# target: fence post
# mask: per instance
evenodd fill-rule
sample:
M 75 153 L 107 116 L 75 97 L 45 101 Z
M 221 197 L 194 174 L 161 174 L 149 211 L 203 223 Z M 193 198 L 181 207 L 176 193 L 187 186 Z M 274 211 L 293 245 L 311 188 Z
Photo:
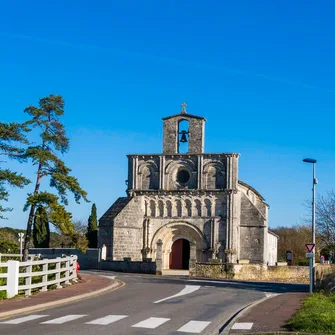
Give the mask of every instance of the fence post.
M 25 285 L 27 285 L 30 287 L 25 290 L 25 296 L 30 296 L 31 294 L 32 275 L 32 265 L 30 262 L 30 265 L 27 265 L 25 268 L 25 273 L 28 274 L 25 278 Z M 29 261 L 31 262 L 33 261 Z
M 7 289 L 7 298 L 11 298 L 17 295 L 18 294 L 19 276 L 19 262 L 10 260 L 7 263 L 8 266 L 7 271 L 7 285 L 6 283 Z
M 70 272 L 69 268 L 70 266 L 70 262 L 68 259 L 65 263 L 65 269 L 66 267 L 65 276 L 65 283 L 66 285 L 70 285 L 69 276 L 70 276 Z
M 58 272 L 56 274 L 56 279 L 57 281 L 56 286 L 57 290 L 58 288 L 62 288 L 62 286 L 60 285 L 61 265 L 61 259 L 59 258 L 55 258 L 59 261 L 56 262 L 56 270 L 58 270 Z
M 47 291 L 48 289 L 47 290 L 48 274 L 47 275 L 48 267 L 48 263 L 44 263 L 46 264 L 43 264 L 42 269 L 43 272 L 47 272 L 43 275 L 42 276 L 42 283 L 45 284 L 41 289 L 41 291 Z

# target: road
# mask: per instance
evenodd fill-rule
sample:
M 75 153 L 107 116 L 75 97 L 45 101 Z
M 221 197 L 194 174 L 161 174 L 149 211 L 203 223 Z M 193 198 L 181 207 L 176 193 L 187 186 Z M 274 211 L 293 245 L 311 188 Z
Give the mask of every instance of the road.
M 196 280 L 186 277 L 162 277 L 143 275 L 101 272 L 100 275 L 113 276 L 127 284 L 120 289 L 92 298 L 54 308 L 45 309 L 40 311 L 18 316 L 0 321 L 0 335 L 14 334 L 19 335 L 60 335 L 76 334 L 87 335 L 111 334 L 115 335 L 146 334 L 179 334 L 218 334 L 218 329 L 223 329 L 225 325 L 234 314 L 242 308 L 249 304 L 265 297 L 284 292 L 307 291 L 308 287 L 304 285 L 215 281 L 216 280 Z

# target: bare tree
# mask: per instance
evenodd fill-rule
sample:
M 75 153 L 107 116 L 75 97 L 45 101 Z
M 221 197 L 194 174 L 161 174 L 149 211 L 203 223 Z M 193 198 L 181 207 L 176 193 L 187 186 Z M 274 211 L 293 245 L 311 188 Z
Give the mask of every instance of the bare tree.
M 316 207 L 316 229 L 321 241 L 322 241 L 323 246 L 334 254 L 335 250 L 335 193 L 332 189 L 332 191 L 327 192 L 325 196 L 319 196 L 317 200 Z

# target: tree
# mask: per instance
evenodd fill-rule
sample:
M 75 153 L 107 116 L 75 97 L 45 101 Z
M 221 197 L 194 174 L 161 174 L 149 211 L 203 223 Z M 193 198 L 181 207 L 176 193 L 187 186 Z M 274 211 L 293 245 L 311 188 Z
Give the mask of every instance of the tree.
M 278 261 L 286 261 L 286 251 L 290 251 L 293 252 L 293 258 L 294 264 L 303 263 L 308 261 L 305 256 L 306 252 L 305 244 L 311 242 L 312 238 L 311 226 L 307 225 L 300 225 L 302 226 L 288 227 L 280 227 L 270 230 L 279 236 L 278 243 Z
M 9 158 L 14 159 L 21 161 L 23 160 L 22 154 L 24 150 L 16 145 L 23 144 L 28 144 L 25 134 L 29 130 L 25 124 L 13 123 L 8 123 L 10 124 L 0 122 L 0 155 L 5 156 Z M 8 201 L 9 193 L 6 185 L 14 186 L 21 188 L 30 183 L 30 180 L 26 178 L 21 174 L 14 172 L 9 169 L 4 169 L 0 166 L 0 201 Z M 7 208 L 0 204 L 0 219 L 5 219 L 2 213 L 13 210 L 11 208 Z M 2 160 L 1 163 L 5 163 Z
M 19 243 L 18 234 L 20 233 L 24 233 L 24 230 L 11 228 L 9 227 L 3 227 L 1 228 L 0 229 L 0 253 L 19 253 Z
M 321 241 L 321 247 L 328 251 L 328 253 L 334 257 L 335 253 L 335 193 L 332 189 L 332 191 L 327 192 L 325 196 L 321 196 L 317 198 L 316 207 L 316 230 L 319 237 Z M 311 208 L 310 206 L 307 207 Z
M 49 222 L 55 225 L 63 234 L 67 234 L 71 236 L 74 232 L 71 221 L 71 214 L 65 210 L 65 206 L 68 205 L 67 191 L 73 193 L 76 202 L 80 203 L 81 198 L 88 202 L 87 193 L 81 188 L 77 179 L 69 174 L 71 171 L 57 155 L 66 153 L 69 148 L 69 140 L 66 134 L 64 126 L 59 119 L 64 113 L 64 102 L 62 97 L 58 95 L 50 95 L 39 100 L 39 107 L 32 106 L 26 107 L 25 112 L 32 118 L 25 123 L 32 128 L 38 128 L 41 140 L 40 144 L 28 147 L 23 157 L 32 160 L 33 165 L 37 166 L 37 176 L 33 193 L 29 194 L 24 209 L 26 212 L 30 207 L 25 237 L 23 260 L 27 260 L 33 221 L 36 209 L 42 205 L 46 210 Z M 52 193 L 44 191 L 41 193 L 40 188 L 42 179 L 48 177 L 50 181 L 49 187 L 56 189 L 58 196 Z
M 91 210 L 91 214 L 89 217 L 88 222 L 87 233 L 88 247 L 91 248 L 97 248 L 97 246 L 98 240 L 97 242 L 98 236 L 98 224 L 97 217 L 96 206 L 97 205 L 93 204 Z
M 36 211 L 34 218 L 33 231 L 33 239 L 34 247 L 37 248 L 49 248 L 50 240 L 50 231 L 47 213 L 44 207 L 43 206 L 39 206 Z

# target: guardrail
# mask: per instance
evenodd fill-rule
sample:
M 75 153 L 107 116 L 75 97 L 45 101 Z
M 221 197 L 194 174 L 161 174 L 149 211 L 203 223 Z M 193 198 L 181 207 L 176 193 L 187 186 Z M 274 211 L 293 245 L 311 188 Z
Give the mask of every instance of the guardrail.
M 76 267 L 77 269 L 77 256 L 72 256 L 68 257 L 63 257 L 52 259 L 48 259 L 33 261 L 22 262 L 10 260 L 5 263 L 0 263 L 0 281 L 4 278 L 7 284 L 0 286 L 0 291 L 7 291 L 7 298 L 13 297 L 24 290 L 25 297 L 31 295 L 33 290 L 39 289 L 42 291 L 47 291 L 49 286 L 56 285 L 56 288 L 61 288 L 61 284 L 69 285 L 71 280 L 75 280 L 77 277 Z

